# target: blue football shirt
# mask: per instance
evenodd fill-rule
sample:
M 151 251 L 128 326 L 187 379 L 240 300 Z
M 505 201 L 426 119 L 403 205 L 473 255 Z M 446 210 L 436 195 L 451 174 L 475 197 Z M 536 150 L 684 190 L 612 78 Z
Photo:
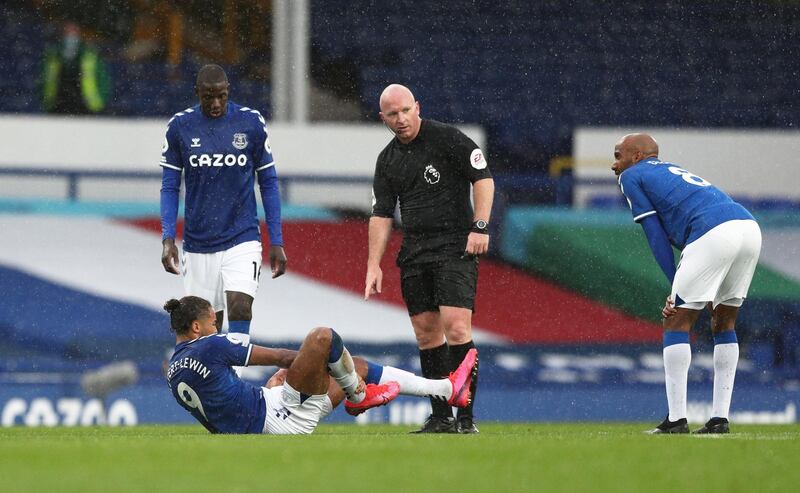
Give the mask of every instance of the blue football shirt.
M 200 337 L 192 341 L 183 342 L 177 345 L 167 370 L 167 379 L 173 395 L 179 404 L 187 410 L 212 433 L 262 433 L 265 422 L 266 408 L 262 389 L 240 379 L 231 366 L 244 366 L 248 364 L 252 345 L 243 345 L 235 339 L 222 334 Z
M 619 179 L 620 188 L 627 199 L 635 221 L 639 222 L 649 215 L 657 214 L 667 234 L 672 245 L 680 250 L 719 224 L 732 220 L 755 219 L 746 209 L 707 181 L 672 163 L 662 161 L 657 158 L 648 158 L 635 164 L 620 174 Z
M 169 121 L 162 151 L 160 166 L 183 172 L 185 187 L 185 212 L 183 248 L 186 252 L 209 253 L 226 250 L 244 241 L 260 241 L 260 237 L 255 190 L 255 174 L 274 165 L 265 119 L 258 111 L 228 101 L 226 113 L 218 118 L 205 117 L 198 105 L 178 113 Z

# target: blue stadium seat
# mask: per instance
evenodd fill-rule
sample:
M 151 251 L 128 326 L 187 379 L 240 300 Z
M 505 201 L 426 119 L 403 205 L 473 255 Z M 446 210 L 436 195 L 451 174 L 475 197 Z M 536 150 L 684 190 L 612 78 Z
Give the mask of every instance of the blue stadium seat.
M 710 0 L 687 3 L 613 0 L 599 3 L 589 0 L 530 2 L 497 2 L 493 0 L 466 0 L 443 2 L 352 0 L 344 10 L 339 3 L 311 1 L 311 43 L 316 61 L 325 62 L 348 59 L 358 67 L 357 78 L 362 100 L 370 112 L 377 111 L 377 95 L 388 82 L 408 83 L 423 102 L 427 117 L 483 124 L 489 131 L 490 147 L 500 162 L 515 162 L 522 169 L 543 171 L 552 153 L 567 153 L 574 125 L 702 126 L 707 127 L 793 127 L 800 119 L 800 94 L 795 87 L 800 60 L 791 48 L 800 45 L 800 4 L 793 2 L 737 2 L 734 9 Z M 49 27 L 39 19 L 20 10 L 9 9 L 0 20 L 0 40 L 7 49 L 0 53 L 0 69 L 17 74 L 14 81 L 35 81 L 11 86 L 5 80 L 0 85 L 6 95 L 10 86 L 13 97 L 0 99 L 0 111 L 39 111 L 36 89 L 41 52 Z M 115 95 L 109 110 L 118 115 L 168 115 L 192 101 L 181 84 L 163 84 L 168 72 L 163 64 L 113 64 Z M 228 67 L 238 99 L 268 111 L 268 87 L 245 81 L 238 67 Z M 191 80 L 198 67 L 189 60 L 180 67 L 178 80 Z M 659 20 L 656 29 L 651 23 L 622 23 L 620 13 Z M 147 89 L 148 81 L 157 81 L 163 90 Z

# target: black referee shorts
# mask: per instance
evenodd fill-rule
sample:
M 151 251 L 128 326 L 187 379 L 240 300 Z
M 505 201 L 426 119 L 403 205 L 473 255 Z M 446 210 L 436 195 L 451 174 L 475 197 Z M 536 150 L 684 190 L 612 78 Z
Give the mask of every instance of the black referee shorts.
M 401 279 L 402 293 L 409 315 L 413 316 L 428 311 L 439 311 L 439 306 L 449 306 L 467 308 L 474 311 L 474 302 L 476 293 L 478 272 L 478 258 L 470 256 L 463 259 L 456 257 L 442 261 L 401 267 Z

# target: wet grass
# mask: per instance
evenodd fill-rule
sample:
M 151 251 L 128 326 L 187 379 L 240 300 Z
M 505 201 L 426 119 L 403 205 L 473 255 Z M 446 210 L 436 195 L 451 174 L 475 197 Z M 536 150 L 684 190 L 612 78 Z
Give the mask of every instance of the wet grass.
M 645 436 L 643 424 L 483 424 L 480 435 L 408 435 L 409 427 L 387 426 L 323 425 L 311 436 L 212 436 L 199 426 L 142 426 L 127 428 L 0 428 L 0 491 L 7 492 L 256 492 L 301 491 L 449 492 L 606 491 L 611 492 L 712 491 L 792 491 L 800 481 L 800 426 L 732 425 L 734 433 L 724 436 Z

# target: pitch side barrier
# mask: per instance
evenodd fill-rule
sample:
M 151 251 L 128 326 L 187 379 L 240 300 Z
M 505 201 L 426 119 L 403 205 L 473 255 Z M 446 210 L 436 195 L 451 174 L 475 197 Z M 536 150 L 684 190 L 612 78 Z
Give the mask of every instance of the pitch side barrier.
M 83 180 L 92 179 L 99 179 L 113 181 L 117 184 L 119 180 L 144 181 L 152 181 L 161 180 L 162 175 L 160 171 L 149 172 L 143 171 L 110 171 L 83 169 L 71 170 L 19 167 L 11 167 L 7 168 L 0 168 L 0 175 L 27 178 L 36 178 L 58 180 L 63 180 L 66 186 L 64 198 L 70 201 L 81 201 L 80 185 Z M 295 184 L 371 185 L 373 176 L 332 175 L 310 174 L 288 174 L 280 173 L 279 178 L 282 201 L 291 201 L 291 190 Z
M 96 200 L 108 201 L 151 202 L 158 201 L 159 181 L 162 175 L 160 169 L 154 171 L 82 168 L 63 168 L 59 166 L 12 166 L 0 168 L 0 197 L 10 200 L 17 198 L 31 199 L 66 200 L 72 203 Z M 372 174 L 285 173 L 281 170 L 278 175 L 282 201 L 286 204 L 304 204 L 354 209 L 367 211 L 371 204 Z M 575 179 L 567 172 L 556 178 L 545 175 L 507 174 L 498 173 L 494 177 L 498 193 L 504 200 L 496 200 L 498 211 L 508 203 L 520 202 L 527 203 L 531 201 L 562 206 L 571 204 Z M 107 185 L 114 183 L 113 195 Z M 587 180 L 586 184 L 594 184 L 595 180 Z M 44 182 L 50 186 L 43 187 Z
M 502 193 L 506 203 L 528 203 L 532 202 L 562 206 L 575 205 L 575 189 L 583 190 L 577 205 L 593 209 L 608 209 L 627 207 L 614 178 L 576 177 L 568 169 L 557 176 L 526 174 L 511 174 L 497 173 L 494 178 L 498 191 Z M 0 176 L 8 176 L 12 178 L 62 180 L 65 185 L 63 198 L 73 202 L 81 201 L 81 183 L 90 180 L 108 180 L 118 184 L 120 181 L 141 182 L 161 180 L 161 171 L 77 169 L 66 169 L 17 166 L 0 168 Z M 329 186 L 354 186 L 371 188 L 372 175 L 279 173 L 281 199 L 288 204 L 295 198 L 292 191 L 301 185 Z M 759 197 L 733 197 L 751 210 L 791 210 L 800 211 L 800 202 L 789 198 Z M 371 201 L 365 199 L 363 203 L 366 208 Z
M 26 166 L 0 167 L 0 176 L 27 181 L 31 179 L 63 182 L 64 189 L 53 191 L 46 198 L 64 199 L 74 202 L 88 199 L 82 185 L 91 186 L 93 181 L 112 182 L 117 185 L 124 181 L 134 184 L 138 182 L 155 182 L 163 176 L 160 171 L 89 169 L 91 168 L 63 169 L 58 166 L 30 167 Z M 496 173 L 494 178 L 497 189 L 506 199 L 497 203 L 501 207 L 506 203 L 526 203 L 535 202 L 563 206 L 571 205 L 574 186 L 607 187 L 616 184 L 615 180 L 577 179 L 567 171 L 556 177 L 545 175 Z M 299 187 L 312 185 L 321 189 L 327 186 L 344 187 L 358 187 L 360 193 L 355 194 L 356 201 L 339 198 L 346 205 L 355 203 L 366 209 L 371 203 L 370 193 L 373 175 L 302 173 L 285 173 L 281 171 L 279 175 L 281 198 L 285 202 L 306 198 L 308 194 L 296 197 L 293 191 Z M 7 198 L 17 197 L 21 194 L 27 198 L 38 196 L 29 183 L 22 183 L 19 187 L 13 181 L 6 184 L 11 190 L 0 187 L 0 197 L 5 193 Z M 158 185 L 150 186 L 151 196 L 130 193 L 127 198 L 124 194 L 113 196 L 117 200 L 157 200 Z M 328 199 L 336 203 L 338 193 Z

